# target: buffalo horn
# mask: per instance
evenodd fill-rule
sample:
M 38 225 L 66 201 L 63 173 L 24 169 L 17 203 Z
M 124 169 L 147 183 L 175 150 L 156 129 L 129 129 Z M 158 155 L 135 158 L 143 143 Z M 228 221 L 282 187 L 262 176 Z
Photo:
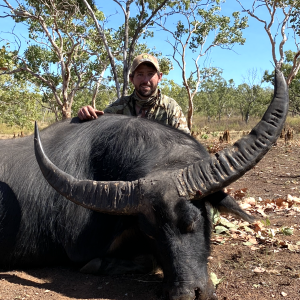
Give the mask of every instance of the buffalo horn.
M 177 188 L 180 195 L 187 196 L 191 199 L 200 199 L 225 187 L 239 178 L 247 171 L 259 162 L 279 136 L 282 130 L 287 115 L 289 98 L 288 95 L 288 88 L 284 77 L 281 71 L 277 69 L 275 71 L 275 82 L 274 97 L 262 119 L 252 130 L 249 134 L 236 142 L 232 147 L 224 149 L 213 155 L 208 159 L 201 160 L 185 168 L 178 173 L 177 178 Z
M 51 162 L 44 152 L 41 142 L 38 128 L 35 122 L 34 144 L 35 142 L 35 153 L 37 161 L 44 176 L 51 186 L 62 195 L 73 202 L 86 208 L 101 212 L 115 214 L 138 214 L 140 207 L 140 203 L 138 195 L 138 180 L 134 181 L 105 181 L 79 180 L 61 170 Z

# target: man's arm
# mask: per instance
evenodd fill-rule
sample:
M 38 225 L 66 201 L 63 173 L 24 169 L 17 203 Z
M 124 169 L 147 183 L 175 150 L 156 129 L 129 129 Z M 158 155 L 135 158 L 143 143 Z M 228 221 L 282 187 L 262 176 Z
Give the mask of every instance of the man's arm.
M 190 135 L 191 133 L 188 127 L 186 118 L 185 117 L 181 109 L 179 109 L 181 110 L 177 112 L 175 116 L 176 122 L 177 120 L 177 125 L 176 125 L 173 127 L 179 126 L 177 127 L 180 131 L 181 130 Z
M 181 108 L 177 102 L 173 99 L 165 96 L 163 96 L 165 101 L 169 102 L 169 106 L 168 104 L 167 107 L 169 118 L 169 125 L 170 125 L 180 130 L 181 130 L 190 135 L 191 134 L 187 124 L 187 121 Z

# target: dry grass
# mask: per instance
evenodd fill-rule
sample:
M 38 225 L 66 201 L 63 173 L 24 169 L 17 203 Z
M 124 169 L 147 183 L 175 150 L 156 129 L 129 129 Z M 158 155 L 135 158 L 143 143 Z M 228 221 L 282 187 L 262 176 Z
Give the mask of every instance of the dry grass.
M 249 131 L 259 122 L 260 118 L 251 118 L 248 124 L 241 120 L 241 117 L 234 116 L 230 118 L 223 118 L 219 121 L 215 120 L 208 121 L 207 117 L 198 114 L 194 115 L 193 122 L 193 126 L 192 130 L 199 133 L 199 137 L 203 136 L 203 139 L 212 138 L 218 138 L 225 130 L 229 130 L 233 136 L 241 136 L 245 132 Z M 6 126 L 6 124 L 0 123 L 0 136 L 11 136 L 21 134 L 21 130 L 17 127 Z M 300 134 L 300 116 L 293 117 L 288 115 L 285 127 L 287 128 L 291 127 L 294 131 L 294 134 Z M 22 130 L 24 135 L 28 135 L 34 132 L 31 130 L 25 129 Z M 44 128 L 48 126 L 46 122 L 42 124 L 38 124 L 40 128 Z M 206 134 L 209 137 L 205 137 Z
M 22 130 L 19 127 L 15 126 L 9 126 L 3 123 L 0 123 L 0 134 L 10 135 L 17 134 L 21 134 L 21 131 L 25 134 L 27 135 L 33 132 L 27 129 Z
M 247 124 L 238 117 L 234 116 L 230 118 L 222 118 L 220 121 L 216 120 L 212 120 L 208 123 L 207 117 L 199 115 L 195 115 L 193 121 L 193 131 L 201 133 L 201 135 L 205 134 L 209 134 L 213 136 L 217 136 L 227 130 L 231 132 L 246 132 L 251 130 L 260 120 L 259 118 L 251 118 Z M 294 131 L 295 135 L 296 134 L 300 133 L 300 116 L 293 117 L 288 115 L 285 127 L 287 128 L 291 127 Z
M 7 139 L 20 136 L 25 136 L 29 135 L 33 133 L 33 130 L 27 129 L 22 129 L 22 131 L 19 127 L 15 126 L 9 126 L 3 123 L 0 123 L 0 139 Z M 43 123 L 39 123 L 39 128 L 44 128 L 50 125 L 51 124 Z

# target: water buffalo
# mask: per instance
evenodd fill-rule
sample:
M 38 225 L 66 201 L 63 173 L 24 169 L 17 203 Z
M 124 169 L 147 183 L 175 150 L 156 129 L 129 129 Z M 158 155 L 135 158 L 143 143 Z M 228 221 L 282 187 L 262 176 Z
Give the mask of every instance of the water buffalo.
M 75 119 L 54 124 L 41 132 L 41 139 L 37 129 L 35 135 L 35 159 L 31 137 L 14 140 L 4 140 L 0 142 L 0 266 L 8 268 L 19 266 L 38 266 L 69 261 L 84 267 L 85 271 L 110 273 L 150 271 L 156 261 L 164 272 L 164 288 L 167 298 L 174 300 L 207 299 L 217 299 L 207 271 L 207 260 L 210 250 L 210 235 L 211 225 L 208 207 L 212 205 L 222 211 L 233 213 L 249 221 L 253 218 L 246 214 L 231 197 L 223 192 L 223 188 L 240 177 L 260 160 L 280 135 L 288 109 L 288 96 L 286 83 L 281 72 L 276 70 L 275 92 L 273 100 L 262 119 L 249 135 L 238 141 L 231 147 L 210 155 L 203 146 L 191 137 L 176 129 L 148 120 L 120 115 L 105 115 L 92 122 L 81 123 Z

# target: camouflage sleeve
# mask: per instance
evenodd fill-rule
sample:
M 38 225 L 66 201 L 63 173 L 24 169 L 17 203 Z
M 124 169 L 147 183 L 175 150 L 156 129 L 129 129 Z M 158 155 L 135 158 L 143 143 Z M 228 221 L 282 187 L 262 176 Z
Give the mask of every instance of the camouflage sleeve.
M 173 105 L 173 107 L 170 113 L 171 113 L 170 117 L 169 118 L 170 125 L 183 131 L 188 134 L 191 134 L 187 124 L 187 121 L 183 113 L 181 108 L 175 100 L 172 101 L 174 101 L 172 107 Z
M 122 98 L 120 98 L 118 99 L 109 105 L 104 109 L 104 113 L 120 114 L 124 108 L 124 102 Z
M 188 127 L 186 118 L 185 117 L 180 107 L 180 111 L 177 112 L 175 116 L 176 119 L 177 117 L 178 123 L 177 122 L 178 126 L 177 128 L 180 130 L 181 130 L 190 135 L 191 133 Z
M 118 110 L 118 106 L 109 106 L 104 109 L 104 113 L 110 113 L 115 114 Z

